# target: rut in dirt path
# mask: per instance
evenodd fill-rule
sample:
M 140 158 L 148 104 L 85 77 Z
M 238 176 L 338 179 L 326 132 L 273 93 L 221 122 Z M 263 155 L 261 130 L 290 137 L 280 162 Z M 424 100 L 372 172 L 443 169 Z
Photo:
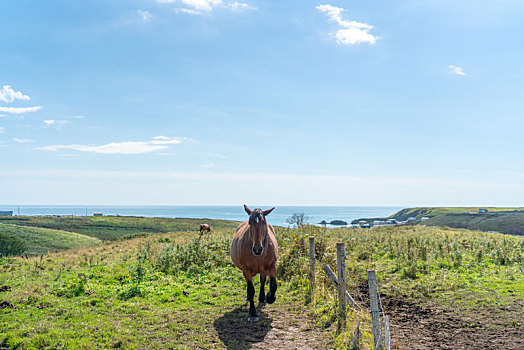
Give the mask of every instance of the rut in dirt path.
M 275 307 L 271 306 L 262 308 L 258 307 L 259 322 L 247 322 L 247 309 L 239 307 L 225 314 L 214 322 L 214 326 L 221 340 L 228 350 L 233 350 L 262 349 L 266 350 L 271 349 L 298 349 L 302 350 L 311 349 L 328 349 L 330 341 L 327 334 L 315 328 L 303 311 L 296 308 L 280 306 Z

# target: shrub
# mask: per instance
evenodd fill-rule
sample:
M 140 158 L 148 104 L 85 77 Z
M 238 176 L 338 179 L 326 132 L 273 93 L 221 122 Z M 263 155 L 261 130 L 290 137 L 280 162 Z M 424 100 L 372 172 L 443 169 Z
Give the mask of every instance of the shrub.
M 23 253 L 27 249 L 26 245 L 23 241 L 16 237 L 11 235 L 3 234 L 5 233 L 0 233 L 0 257 L 5 257 L 13 255 L 19 255 Z

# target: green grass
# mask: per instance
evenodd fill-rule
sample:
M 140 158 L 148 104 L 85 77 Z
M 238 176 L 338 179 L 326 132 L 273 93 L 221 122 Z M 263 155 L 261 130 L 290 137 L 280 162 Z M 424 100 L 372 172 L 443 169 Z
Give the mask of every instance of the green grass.
M 25 254 L 45 254 L 49 252 L 54 252 L 73 249 L 85 248 L 100 245 L 101 241 L 95 238 L 75 233 L 68 232 L 43 228 L 29 227 L 0 223 L 0 232 L 9 235 L 14 236 L 23 241 L 26 246 Z
M 524 235 L 524 214 L 502 214 L 490 213 L 488 214 L 471 215 L 469 214 L 450 214 L 440 215 L 423 222 L 424 225 L 433 226 L 443 226 L 455 228 L 467 228 L 472 230 L 493 231 L 509 234 Z
M 473 310 L 483 309 L 504 317 L 506 308 L 524 308 L 524 237 L 465 230 L 434 227 L 410 226 L 366 230 L 360 229 L 336 229 L 328 231 L 324 236 L 332 248 L 335 241 L 346 242 L 347 259 L 346 264 L 351 279 L 356 282 L 366 280 L 367 269 L 375 269 L 382 292 L 391 296 L 410 299 L 419 303 L 436 303 L 444 307 L 453 308 L 460 306 L 465 312 Z M 335 266 L 335 251 L 331 248 L 325 253 L 327 262 L 331 259 L 330 266 Z M 303 233 L 320 235 L 317 228 L 309 228 Z M 519 322 L 524 323 L 524 313 L 521 312 Z
M 409 208 L 403 209 L 389 217 L 402 221 L 406 221 L 409 217 L 414 217 L 418 219 L 425 217 L 433 217 L 446 214 L 450 214 L 454 213 L 458 214 L 465 213 L 477 213 L 480 208 L 488 209 L 488 212 L 514 212 L 515 210 L 524 211 L 524 207 L 418 207 L 414 208 Z
M 182 349 L 235 347 L 239 340 L 231 330 L 246 327 L 246 311 L 239 311 L 238 306 L 245 300 L 245 284 L 241 272 L 232 265 L 228 252 L 234 229 L 220 229 L 198 242 L 197 233 L 175 232 L 119 241 L 83 250 L 48 255 L 38 264 L 18 258 L 0 259 L 0 284 L 11 285 L 12 291 L 0 293 L 0 299 L 12 303 L 14 307 L 0 310 L 0 347 L 29 349 L 38 348 L 177 348 Z M 269 308 L 294 308 L 321 327 L 331 341 L 325 347 L 344 349 L 357 322 L 361 321 L 364 338 L 363 349 L 371 348 L 370 321 L 367 311 L 355 312 L 350 309 L 345 330 L 337 331 L 337 313 L 336 292 L 321 270 L 323 264 L 328 264 L 335 270 L 335 242 L 346 242 L 348 282 L 352 294 L 357 295 L 355 286 L 365 282 L 367 269 L 374 268 L 377 273 L 379 289 L 382 294 L 464 313 L 474 311 L 478 317 L 501 318 L 517 332 L 523 328 L 524 286 L 524 237 L 433 227 L 411 226 L 367 230 L 355 229 L 322 229 L 311 225 L 296 229 L 276 228 L 280 250 L 278 269 L 279 286 L 277 302 Z M 311 296 L 308 291 L 308 271 L 307 256 L 301 237 L 316 236 L 316 290 Z M 257 329 L 269 329 L 271 319 L 262 317 Z
M 122 216 L 86 217 L 80 217 L 26 216 L 15 216 L 13 217 L 0 217 L 0 223 L 10 223 L 18 225 L 47 228 L 78 233 L 97 238 L 104 241 L 113 241 L 138 235 L 173 232 L 174 231 L 198 231 L 200 223 L 209 223 L 213 229 L 233 229 L 237 227 L 239 222 L 224 220 L 196 219 L 181 219 Z
M 270 330 L 271 319 L 264 318 L 264 311 L 260 312 L 261 322 L 247 326 L 247 311 L 237 311 L 245 299 L 245 282 L 241 273 L 232 263 L 229 257 L 232 231 L 228 231 L 226 236 L 199 239 L 193 239 L 197 235 L 166 234 L 118 242 L 77 253 L 66 252 L 47 256 L 37 269 L 32 262 L 19 259 L 0 259 L 0 285 L 7 284 L 13 289 L 1 295 L 16 307 L 0 310 L 0 347 L 32 349 L 41 348 L 91 348 L 166 349 L 224 348 L 224 343 L 233 348 L 246 348 L 249 340 L 239 340 L 235 334 L 242 326 Z M 281 281 L 278 303 L 273 306 L 283 308 L 302 303 L 302 294 L 288 288 L 287 284 Z

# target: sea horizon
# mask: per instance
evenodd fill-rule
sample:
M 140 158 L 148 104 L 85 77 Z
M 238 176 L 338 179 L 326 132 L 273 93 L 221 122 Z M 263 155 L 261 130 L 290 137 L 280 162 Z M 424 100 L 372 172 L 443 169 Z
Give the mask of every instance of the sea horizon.
M 13 211 L 13 215 L 29 216 L 38 215 L 60 215 L 91 216 L 96 212 L 100 212 L 106 215 L 181 218 L 216 219 L 239 221 L 246 221 L 247 215 L 241 205 L 224 205 L 220 206 L 214 205 L 5 205 L 0 205 L 0 211 Z M 304 213 L 308 218 L 308 223 L 317 224 L 324 220 L 328 223 L 333 220 L 342 220 L 348 223 L 355 219 L 366 217 L 387 217 L 404 208 L 400 206 L 324 206 L 303 205 L 299 206 L 275 206 L 275 210 L 268 216 L 268 222 L 274 225 L 287 226 L 286 220 L 294 213 Z M 265 209 L 273 206 L 254 205 L 249 208 L 261 207 Z

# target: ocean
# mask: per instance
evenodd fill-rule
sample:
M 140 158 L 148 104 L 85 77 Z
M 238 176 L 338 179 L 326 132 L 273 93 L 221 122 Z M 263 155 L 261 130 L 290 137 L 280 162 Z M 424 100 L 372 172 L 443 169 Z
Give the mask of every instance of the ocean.
M 101 212 L 105 215 L 181 218 L 198 218 L 221 219 L 243 221 L 247 220 L 247 215 L 241 205 L 237 206 L 112 206 L 102 205 L 98 206 L 62 205 L 0 205 L 0 211 L 13 211 L 14 215 L 73 215 L 78 216 L 91 215 L 95 212 Z M 287 226 L 286 220 L 294 213 L 303 213 L 309 217 L 308 223 L 317 224 L 321 221 L 343 220 L 349 223 L 355 219 L 366 217 L 386 217 L 402 209 L 404 207 L 355 206 L 278 206 L 267 218 L 268 222 L 274 225 Z M 251 210 L 257 206 L 250 206 Z M 266 206 L 261 209 L 268 209 Z

